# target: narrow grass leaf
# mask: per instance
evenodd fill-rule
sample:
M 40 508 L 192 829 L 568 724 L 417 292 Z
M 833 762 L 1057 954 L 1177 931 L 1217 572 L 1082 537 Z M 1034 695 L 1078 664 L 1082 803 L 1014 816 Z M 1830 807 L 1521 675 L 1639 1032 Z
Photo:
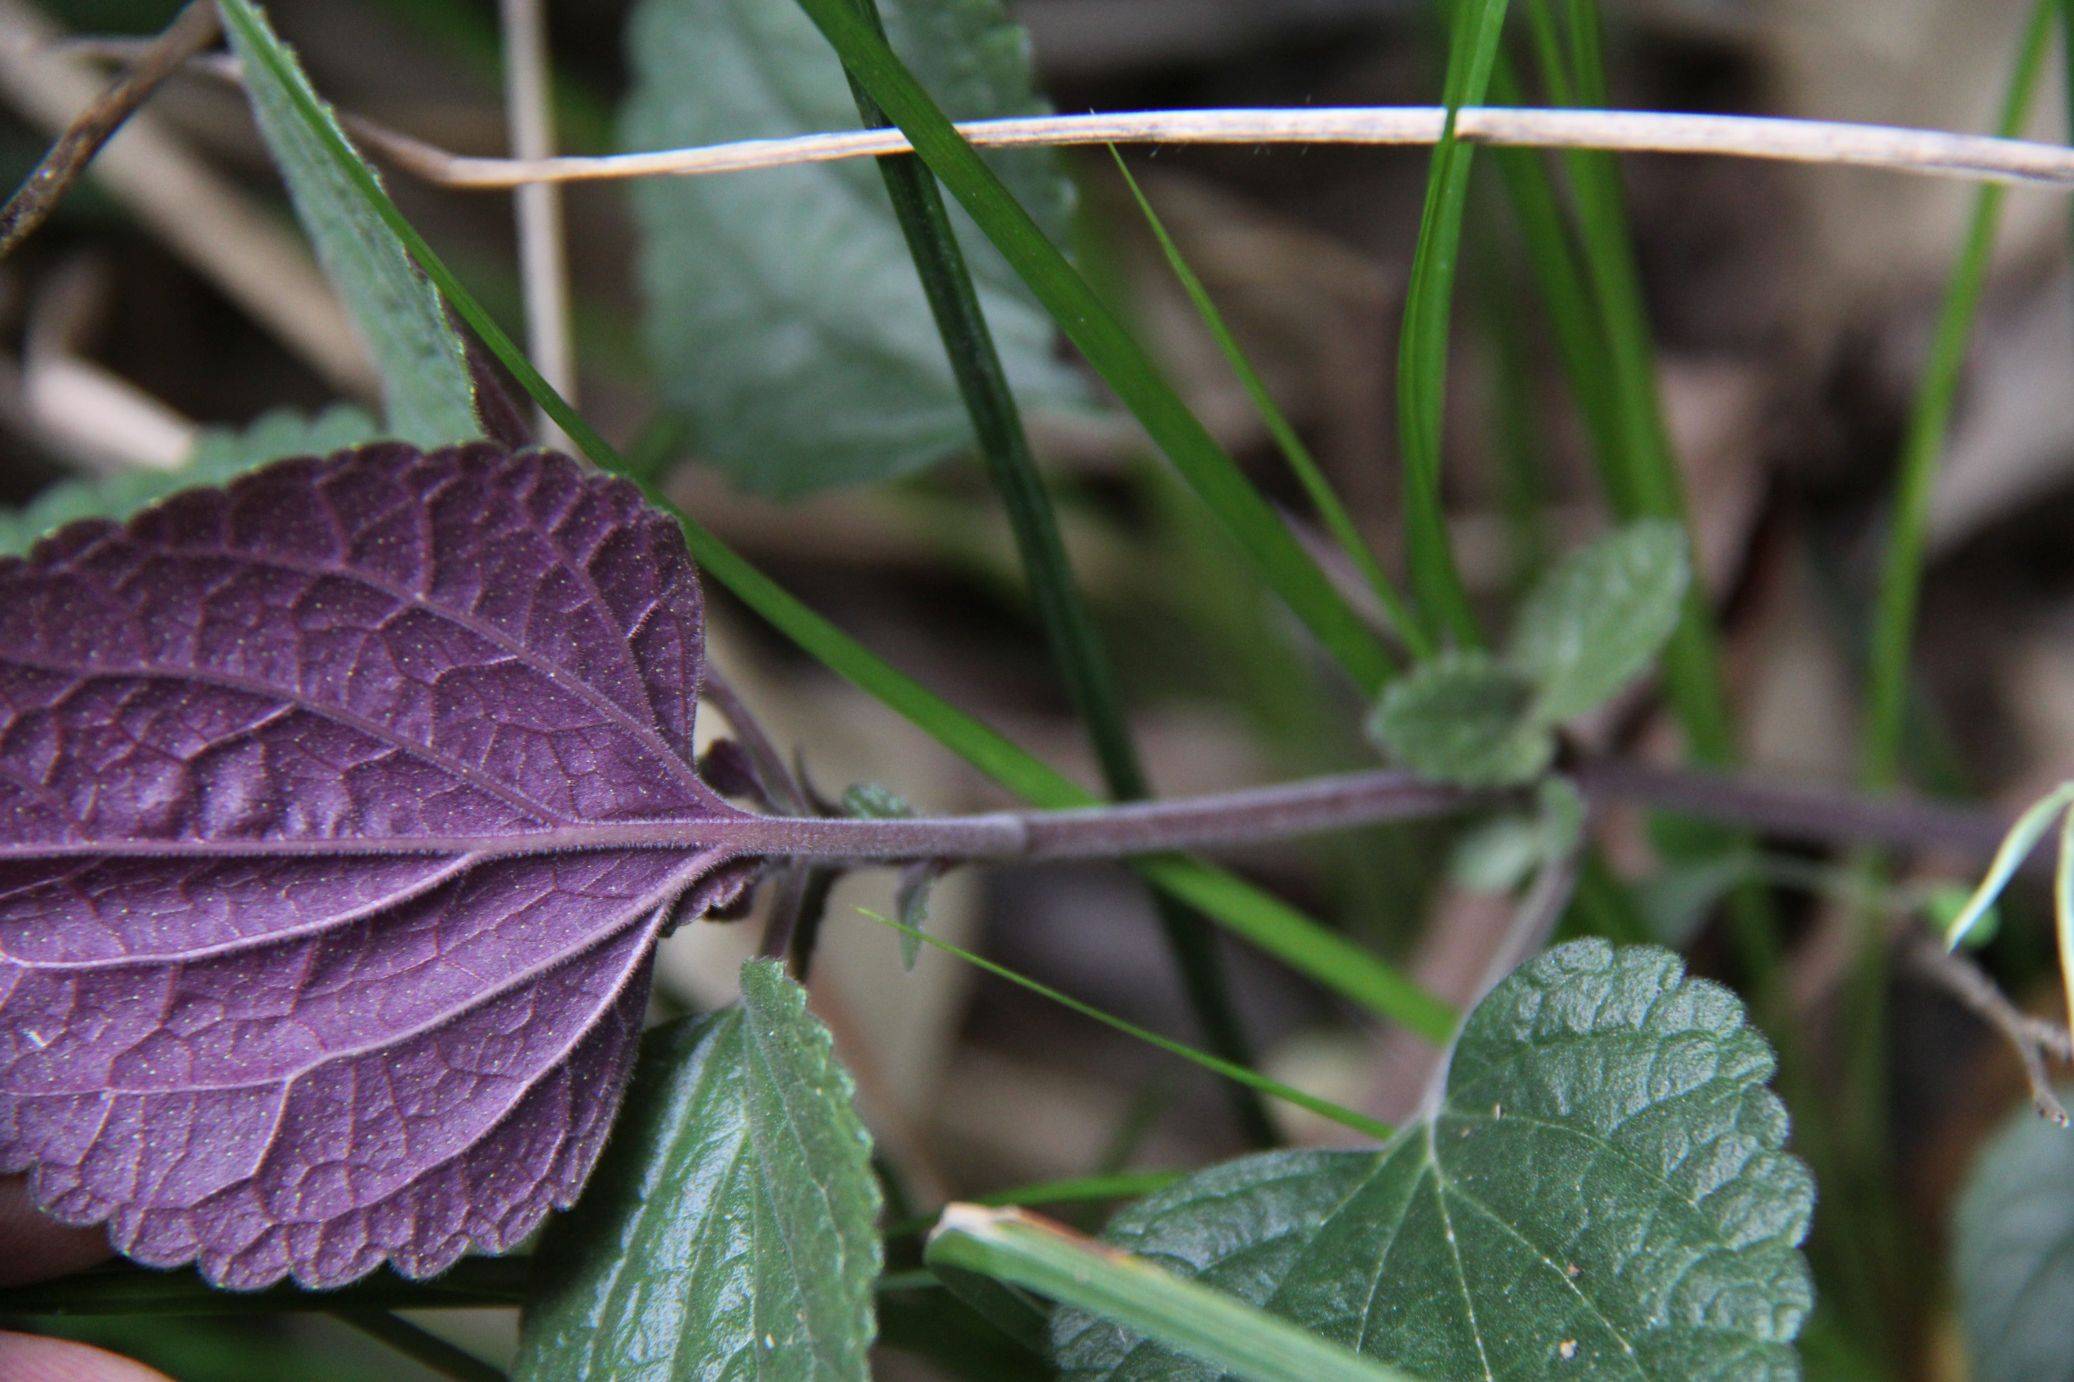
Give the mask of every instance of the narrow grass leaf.
M 1438 628 L 1466 646 L 1479 642 L 1475 618 L 1454 562 L 1441 494 L 1443 421 L 1454 287 L 1473 150 L 1457 138 L 1455 124 L 1461 106 L 1482 104 L 1489 85 L 1503 30 L 1508 0 L 1463 0 L 1451 8 L 1452 24 L 1443 99 L 1448 111 L 1440 139 L 1433 151 L 1400 337 L 1398 368 L 1398 420 L 1406 498 L 1406 544 L 1412 582 L 1429 635 Z
M 865 909 L 859 909 L 866 916 L 898 932 L 1066 1008 L 1252 1090 L 1288 1102 L 1318 1116 L 1368 1136 L 1382 1138 L 1394 1132 L 1389 1125 L 1177 1041 L 1144 1029 L 961 947 Z
M 1944 929 L 1947 946 L 1954 949 L 1966 943 L 2029 855 L 2063 812 L 2074 810 L 2074 781 L 2064 784 L 2029 807 L 2007 833 L 1982 880 Z
M 955 1204 L 948 1208 L 924 1255 L 931 1266 L 963 1269 L 1022 1286 L 1158 1339 L 1179 1354 L 1207 1365 L 1211 1371 L 1260 1382 L 1403 1382 L 1409 1375 L 1369 1360 L 1231 1296 L 1187 1280 L 1154 1265 L 1015 1210 Z
M 960 203 L 1246 552 L 1272 587 L 1364 690 L 1373 690 L 1387 680 L 1391 665 L 1382 645 L 1172 387 L 1154 361 L 1108 305 L 1058 250 L 995 173 L 961 135 L 851 0 L 799 0 L 843 60 L 853 79 L 908 136 L 916 151 Z
M 446 319 L 439 296 L 355 186 L 358 179 L 342 170 L 336 152 L 345 148 L 362 177 L 376 177 L 352 149 L 332 114 L 315 97 L 293 56 L 272 31 L 259 7 L 246 0 L 231 0 L 222 7 L 230 47 L 244 63 L 245 83 L 260 127 L 328 277 L 339 292 L 368 345 L 382 382 L 389 434 L 427 447 L 472 439 L 483 434 L 462 343 Z M 263 49 L 269 60 L 255 60 Z
M 1151 787 L 1134 744 L 1116 674 L 1073 575 L 1047 488 L 1038 470 L 1017 402 L 979 296 L 978 287 L 933 173 L 916 158 L 880 159 L 878 167 L 994 487 L 1001 500 L 1054 662 L 1091 741 L 1108 793 L 1119 800 L 1142 799 Z M 1226 1059 L 1250 1065 L 1251 1046 L 1233 1000 L 1222 958 L 1198 920 L 1166 898 L 1155 897 L 1156 916 L 1189 1005 L 1207 1041 Z M 1233 1112 L 1251 1142 L 1272 1145 L 1272 1129 L 1265 1111 L 1251 1092 L 1232 1086 Z M 852 82 L 858 115 L 874 129 L 889 123 L 869 94 Z M 858 12 L 884 34 L 878 0 L 856 0 Z
M 1368 583 L 1389 616 L 1393 628 L 1415 657 L 1425 657 L 1434 650 L 1401 594 L 1381 566 L 1323 470 L 1250 361 L 1202 281 L 1187 260 L 1115 145 L 1108 151 L 1171 270 L 1186 293 L 1290 469 L 1304 489 L 1318 515 L 1347 559 Z
M 391 1312 L 344 1309 L 330 1312 L 336 1320 L 366 1335 L 433 1374 L 460 1382 L 505 1382 L 506 1372 L 442 1337 Z
M 1895 493 L 1874 611 L 1861 774 L 1868 787 L 1889 787 L 1898 775 L 1908 699 L 1910 657 L 1928 535 L 1930 503 L 1974 323 L 1985 288 L 2007 188 L 1986 185 L 1976 195 L 1968 229 L 1945 293 L 1927 365 L 1908 420 L 1895 480 Z M 2056 0 L 2035 0 L 1995 131 L 2005 138 L 2020 133 L 2028 116 L 2050 46 Z
M 807 1012 L 805 992 L 770 961 L 752 961 L 743 968 L 741 1003 L 719 1014 L 676 1022 L 647 1036 L 622 1121 L 582 1201 L 553 1224 L 541 1248 L 516 1374 L 520 1378 L 599 1376 L 642 1380 L 729 1373 L 840 1380 L 863 1376 L 874 1326 L 873 1289 L 882 1262 L 875 1224 L 880 1198 L 870 1167 L 870 1138 L 854 1110 L 852 1082 L 834 1058 L 829 1033 Z

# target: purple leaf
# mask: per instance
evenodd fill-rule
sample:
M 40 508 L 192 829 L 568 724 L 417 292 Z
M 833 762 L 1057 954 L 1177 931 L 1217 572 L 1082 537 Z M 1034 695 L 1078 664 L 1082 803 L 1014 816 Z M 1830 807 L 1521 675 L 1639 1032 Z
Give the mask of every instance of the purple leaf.
M 35 1201 L 69 1223 L 106 1222 L 118 1249 L 151 1265 L 196 1262 L 213 1282 L 249 1289 L 286 1277 L 332 1287 L 389 1262 L 410 1276 L 436 1273 L 469 1249 L 505 1250 L 580 1190 L 617 1105 L 644 1010 L 653 942 L 667 921 L 726 898 L 750 867 L 699 832 L 742 815 L 705 787 L 691 765 L 701 650 L 700 596 L 678 532 L 632 489 L 549 453 L 383 445 L 272 466 L 222 490 L 191 490 L 123 526 L 83 522 L 0 564 L 0 1171 L 31 1171 Z

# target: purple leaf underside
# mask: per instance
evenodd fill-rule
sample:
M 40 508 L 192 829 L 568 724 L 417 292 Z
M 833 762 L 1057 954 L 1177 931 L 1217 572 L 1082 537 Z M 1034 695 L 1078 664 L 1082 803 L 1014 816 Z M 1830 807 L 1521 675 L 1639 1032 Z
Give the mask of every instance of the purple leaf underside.
M 383 445 L 274 465 L 221 490 L 190 490 L 128 523 L 72 525 L 0 569 L 0 1171 L 29 1171 L 36 1203 L 73 1224 L 106 1222 L 117 1249 L 150 1265 L 195 1263 L 215 1283 L 253 1289 L 285 1277 L 333 1287 L 389 1262 L 410 1276 L 437 1273 L 466 1251 L 507 1249 L 580 1190 L 618 1103 L 643 1017 L 653 943 L 666 922 L 738 890 L 749 864 L 697 841 L 700 824 L 740 816 L 696 777 L 691 741 L 702 651 L 700 595 L 678 532 L 631 488 L 550 453 Z M 677 822 L 675 844 L 612 845 L 613 825 Z

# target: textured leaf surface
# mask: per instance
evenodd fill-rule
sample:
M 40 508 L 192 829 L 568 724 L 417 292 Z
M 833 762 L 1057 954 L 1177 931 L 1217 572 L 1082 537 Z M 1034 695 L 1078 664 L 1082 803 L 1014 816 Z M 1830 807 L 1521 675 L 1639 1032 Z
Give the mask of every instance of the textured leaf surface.
M 1972 1375 L 1981 1382 L 2052 1382 L 2074 1378 L 2074 1348 L 2070 1348 L 2070 1321 L 2074 1321 L 2074 1133 L 2048 1122 L 2027 1107 L 2015 1115 L 1985 1151 L 1972 1172 L 1957 1212 L 1954 1271 Z
M 844 1379 L 863 1377 L 874 1328 L 873 1291 L 880 1265 L 877 1186 L 869 1165 L 870 1139 L 852 1107 L 852 1083 L 834 1059 L 828 1034 L 806 1010 L 804 991 L 770 961 L 744 966 L 741 1005 L 711 1017 L 679 1022 L 648 1037 L 630 1095 L 629 1112 L 584 1201 L 549 1232 L 538 1267 L 540 1291 L 528 1312 L 518 1374 L 528 1378 L 601 1377 L 651 1379 L 733 1376 Z
M 224 482 L 265 462 L 289 456 L 322 454 L 375 439 L 381 430 L 375 420 L 356 407 L 336 405 L 311 418 L 286 409 L 265 414 L 244 429 L 213 428 L 203 431 L 185 465 L 169 470 L 133 469 L 105 479 L 65 481 L 51 486 L 18 511 L 0 514 L 0 553 L 23 554 L 38 538 L 67 523 L 93 517 L 121 519 L 182 488 Z
M 1423 664 L 1386 689 L 1370 720 L 1370 733 L 1396 762 L 1422 776 L 1474 786 L 1503 785 L 1527 781 L 1543 771 L 1552 759 L 1555 739 L 1535 713 L 1536 688 L 1517 672 L 1479 652 L 1450 653 Z
M 1558 722 L 1594 708 L 1648 668 L 1675 629 L 1690 576 L 1687 542 L 1681 525 L 1671 520 L 1645 520 L 1630 525 L 1559 562 L 1529 594 L 1515 620 L 1509 660 L 1541 686 L 1540 715 Z
M 250 0 L 226 0 L 223 10 L 227 38 L 242 64 L 258 125 L 287 184 L 298 215 L 326 273 L 358 325 L 382 379 L 389 434 L 425 446 L 464 442 L 483 435 L 462 342 L 447 320 L 440 298 L 395 237 L 337 166 L 303 118 L 284 83 L 292 80 L 308 91 L 307 79 Z M 285 59 L 281 69 L 259 58 L 263 51 Z
M 1109 1232 L 1112 1241 L 1424 1377 L 1797 1376 L 1792 1342 L 1812 1302 L 1808 1274 L 1797 1248 L 1808 1224 L 1813 1190 L 1805 1169 L 1783 1151 L 1784 1109 L 1764 1087 L 1774 1060 L 1729 991 L 1686 976 L 1671 952 L 1584 940 L 1547 952 L 1501 983 L 1470 1017 L 1454 1054 L 1441 1110 L 1374 1152 L 1279 1152 L 1246 1159 L 1190 1177 L 1123 1212 Z M 1197 1377 L 1203 1370 L 1110 1324 L 1064 1310 L 1054 1317 L 1054 1354 L 1067 1375 L 1106 1378 Z
M 896 476 L 973 445 L 971 427 L 877 168 L 856 161 L 722 177 L 646 180 L 634 189 L 649 347 L 667 397 L 694 420 L 697 452 L 748 489 L 781 495 Z M 622 118 L 622 146 L 642 150 L 856 127 L 859 117 L 841 66 L 815 26 L 788 0 L 643 0 L 628 31 L 635 86 Z M 995 0 L 882 0 L 889 39 L 953 116 L 971 118 L 1038 113 L 1025 37 Z M 1024 405 L 1080 404 L 1084 394 L 1071 372 L 1053 358 L 1054 329 L 1027 290 L 959 212 L 953 213 L 1010 381 Z M 1034 150 L 1002 157 L 994 165 L 1055 242 L 1066 232 L 1072 196 L 1054 154 Z
M 0 1171 L 30 1170 L 37 1203 L 72 1223 L 106 1222 L 117 1248 L 152 1265 L 195 1261 L 216 1282 L 251 1288 L 285 1276 L 332 1286 L 389 1260 L 414 1276 L 438 1271 L 469 1248 L 506 1248 L 576 1193 L 604 1135 L 636 1042 L 652 940 L 674 910 L 712 899 L 740 876 L 697 832 L 738 814 L 702 786 L 690 764 L 702 632 L 696 580 L 673 525 L 648 511 L 633 488 L 546 454 L 386 445 L 267 467 L 222 490 L 190 490 L 120 526 L 77 523 L 0 566 Z M 674 847 L 638 846 L 638 823 L 673 820 Z

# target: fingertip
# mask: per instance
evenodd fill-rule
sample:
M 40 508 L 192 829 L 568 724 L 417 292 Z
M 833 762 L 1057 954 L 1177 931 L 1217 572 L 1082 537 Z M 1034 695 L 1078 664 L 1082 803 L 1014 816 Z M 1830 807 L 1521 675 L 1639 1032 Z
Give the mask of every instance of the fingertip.
M 165 1375 L 145 1365 L 88 1344 L 0 1330 L 0 1376 L 12 1382 L 169 1382 Z

